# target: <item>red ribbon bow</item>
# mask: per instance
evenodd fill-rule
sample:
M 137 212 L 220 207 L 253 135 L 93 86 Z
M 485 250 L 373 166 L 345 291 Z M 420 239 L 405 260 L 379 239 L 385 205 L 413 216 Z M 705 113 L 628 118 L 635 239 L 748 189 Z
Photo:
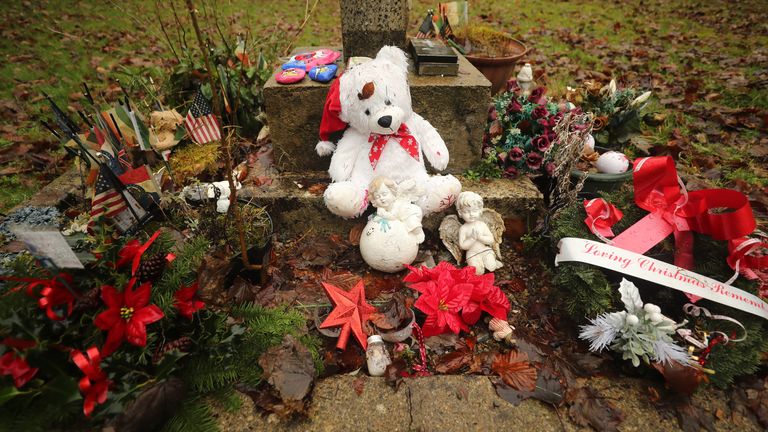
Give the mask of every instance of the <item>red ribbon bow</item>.
M 372 133 L 369 137 L 368 142 L 372 144 L 369 154 L 369 159 L 372 167 L 375 168 L 386 145 L 391 138 L 397 139 L 401 147 L 412 157 L 418 161 L 420 157 L 419 152 L 418 143 L 405 124 L 403 122 L 400 126 L 397 132 L 389 135 L 374 134 Z
M 608 242 L 605 238 L 614 237 L 611 227 L 623 217 L 623 213 L 617 208 L 602 198 L 596 198 L 589 200 L 584 200 L 583 204 L 587 215 L 585 222 L 591 232 L 601 238 L 602 241 Z
M 90 416 L 95 407 L 96 403 L 102 404 L 106 401 L 108 392 L 109 382 L 105 373 L 101 370 L 100 365 L 101 357 L 97 347 L 91 347 L 86 351 L 87 357 L 77 350 L 72 350 L 71 357 L 76 366 L 85 374 L 79 381 L 79 388 L 84 396 L 84 402 L 83 411 L 86 416 Z
M 161 233 L 158 229 L 143 245 L 138 240 L 134 239 L 125 244 L 125 245 L 118 253 L 119 258 L 115 265 L 118 269 L 128 263 L 131 263 L 131 275 L 134 276 L 138 270 L 141 258 L 146 251 Z
M 642 255 L 672 233 L 675 237 L 675 265 L 688 269 L 693 268 L 693 231 L 706 234 L 717 240 L 732 240 L 748 235 L 754 231 L 756 224 L 747 197 L 738 191 L 727 189 L 711 189 L 688 192 L 677 174 L 674 161 L 670 156 L 638 158 L 634 163 L 634 177 L 635 201 L 638 206 L 651 213 L 613 239 L 613 245 Z M 731 212 L 714 212 L 715 209 L 727 209 Z M 698 297 L 687 294 L 694 303 Z

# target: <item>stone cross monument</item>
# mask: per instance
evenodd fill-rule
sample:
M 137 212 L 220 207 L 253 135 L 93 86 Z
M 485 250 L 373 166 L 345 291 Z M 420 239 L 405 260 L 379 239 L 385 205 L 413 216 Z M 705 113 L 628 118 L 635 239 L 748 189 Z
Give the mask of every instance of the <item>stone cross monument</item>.
M 405 38 L 409 15 L 409 0 L 340 0 L 341 12 L 343 47 L 343 52 L 345 60 L 353 56 L 359 56 L 374 57 L 380 48 L 385 45 L 394 45 L 406 50 L 406 42 Z

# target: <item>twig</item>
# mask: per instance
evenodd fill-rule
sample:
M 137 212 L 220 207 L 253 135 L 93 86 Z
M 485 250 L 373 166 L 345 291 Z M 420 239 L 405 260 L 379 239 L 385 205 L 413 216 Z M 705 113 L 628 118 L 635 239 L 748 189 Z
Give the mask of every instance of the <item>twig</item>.
M 168 44 L 170 49 L 175 57 L 180 64 L 181 62 L 180 58 L 178 55 L 174 47 L 166 30 L 164 23 L 160 14 L 159 0 L 155 0 L 155 7 L 156 17 L 160 25 L 161 30 Z
M 177 28 L 177 36 L 182 49 L 186 53 L 188 60 L 193 64 L 186 39 L 186 33 L 185 26 L 181 22 L 175 8 L 175 2 L 171 1 L 170 3 L 174 18 L 176 22 Z
M 316 7 L 319 1 L 320 0 L 315 0 L 311 8 L 308 12 L 305 9 L 305 16 L 303 21 L 297 30 L 293 38 L 290 42 L 286 47 L 282 55 L 285 56 L 289 55 L 294 45 L 300 36 L 303 32 L 304 28 L 308 22 Z M 309 1 L 307 0 L 307 5 Z
M 123 14 L 129 17 L 137 26 L 146 28 L 145 23 L 144 23 L 140 20 L 133 14 L 129 13 L 126 9 L 122 7 L 117 3 L 113 0 L 108 0 L 111 5 L 116 8 Z
M 60 31 L 54 29 L 50 27 L 46 27 L 47 29 L 48 30 L 54 33 L 62 35 L 70 38 L 77 39 L 82 39 L 81 37 L 67 33 Z
M 561 427 L 563 431 L 566 431 L 566 428 L 560 412 L 558 407 L 554 404 L 552 404 L 553 407 L 556 413 Z
M 229 187 L 232 192 L 229 197 L 230 201 L 230 210 L 233 214 L 238 232 L 241 251 L 241 257 L 244 267 L 251 270 L 260 270 L 263 265 L 255 264 L 251 264 L 248 257 L 246 240 L 245 239 L 245 230 L 239 206 L 237 202 L 237 190 L 234 183 L 232 162 L 231 155 L 231 142 L 234 132 L 230 130 L 226 135 L 222 144 L 225 155 L 225 168 Z M 215 74 L 217 74 L 217 70 L 213 69 L 211 63 L 196 16 L 198 12 L 194 7 L 192 0 L 186 0 L 186 4 L 205 63 L 212 92 L 213 106 L 214 113 L 219 119 L 223 118 L 220 111 L 219 95 L 217 91 Z

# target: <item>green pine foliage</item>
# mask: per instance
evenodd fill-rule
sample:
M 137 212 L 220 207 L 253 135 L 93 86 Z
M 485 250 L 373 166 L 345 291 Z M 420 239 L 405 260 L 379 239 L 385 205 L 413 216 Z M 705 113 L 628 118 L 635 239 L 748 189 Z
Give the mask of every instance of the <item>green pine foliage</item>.
M 739 342 L 732 342 L 725 345 L 716 345 L 710 354 L 706 367 L 716 371 L 709 378 L 711 383 L 720 388 L 727 388 L 733 381 L 735 377 L 753 374 L 758 370 L 761 364 L 762 353 L 768 351 L 768 339 L 766 329 L 762 319 L 745 313 L 736 313 L 733 309 L 723 308 L 717 312 L 714 312 L 715 307 L 711 307 L 712 313 L 723 313 L 740 321 L 746 327 L 747 335 L 746 340 Z M 739 336 L 744 332 L 736 326 L 721 321 L 709 322 L 710 331 L 715 329 L 732 331 Z
M 584 321 L 597 315 L 614 309 L 614 299 L 619 297 L 616 291 L 609 283 L 603 272 L 595 267 L 580 263 L 561 263 L 555 272 L 554 283 L 562 289 L 562 300 L 568 313 L 579 321 Z
M 204 256 L 210 247 L 210 243 L 202 236 L 198 236 L 189 240 L 182 245 L 176 254 L 176 259 L 173 260 L 165 271 L 159 281 L 153 285 L 152 296 L 152 302 L 160 307 L 165 315 L 175 314 L 174 303 L 174 293 L 182 286 L 186 286 L 194 282 L 197 277 L 197 271 Z
M 754 373 L 761 365 L 761 353 L 768 350 L 768 329 L 764 319 L 706 300 L 700 300 L 697 305 L 705 307 L 712 313 L 733 317 L 747 328 L 747 337 L 745 341 L 715 346 L 705 366 L 717 372 L 709 378 L 713 385 L 723 388 L 731 384 L 735 377 Z M 585 263 L 560 263 L 554 270 L 554 283 L 560 289 L 558 297 L 566 311 L 579 322 L 616 309 L 618 304 L 618 292 L 610 284 L 603 270 Z M 717 241 L 706 235 L 695 234 L 694 247 L 696 272 L 720 281 L 726 280 L 734 273 L 726 263 L 727 242 Z M 588 229 L 584 221 L 586 214 L 582 205 L 575 205 L 562 211 L 552 225 L 552 247 L 556 246 L 558 240 L 564 237 L 574 237 L 598 240 Z M 602 197 L 620 209 L 625 215 L 613 228 L 614 233 L 620 233 L 639 220 L 647 213 L 635 205 L 631 187 L 627 187 Z M 659 304 L 668 315 L 680 321 L 685 318 L 681 311 L 675 316 L 676 309 L 682 306 L 681 296 L 670 290 L 661 290 L 651 293 L 654 303 Z M 713 320 L 696 320 L 697 327 L 711 332 L 717 330 L 739 337 L 743 331 L 736 326 L 723 321 Z M 674 242 L 668 238 L 646 254 L 664 260 L 671 260 Z M 755 284 L 740 277 L 733 285 L 757 295 Z
M 611 311 L 618 300 L 618 292 L 611 287 L 603 271 L 595 267 L 581 263 L 573 262 L 571 263 L 562 263 L 554 269 L 554 283 L 560 289 L 558 298 L 562 301 L 562 305 L 571 316 L 582 322 L 601 313 Z M 562 210 L 552 222 L 551 229 L 552 246 L 555 251 L 558 240 L 567 237 L 583 238 L 598 241 L 600 240 L 592 234 L 584 222 L 586 215 L 583 207 L 580 203 Z M 618 191 L 602 196 L 609 202 L 615 205 L 624 213 L 624 217 L 614 226 L 614 232 L 620 232 L 630 226 L 646 213 L 634 205 L 630 188 L 624 188 Z
M 187 397 L 181 404 L 181 407 L 162 429 L 162 432 L 217 432 L 220 430 L 209 404 L 198 396 Z

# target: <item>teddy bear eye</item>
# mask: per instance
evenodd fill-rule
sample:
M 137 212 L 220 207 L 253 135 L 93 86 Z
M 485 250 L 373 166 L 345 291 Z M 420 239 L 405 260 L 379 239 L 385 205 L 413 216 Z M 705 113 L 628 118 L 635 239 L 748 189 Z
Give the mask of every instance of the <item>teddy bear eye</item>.
M 365 115 L 369 116 L 370 114 L 370 110 L 368 109 L 366 109 L 364 113 L 365 113 Z
M 391 102 L 388 98 L 386 101 L 385 99 L 385 105 L 389 106 L 390 104 L 391 106 Z

